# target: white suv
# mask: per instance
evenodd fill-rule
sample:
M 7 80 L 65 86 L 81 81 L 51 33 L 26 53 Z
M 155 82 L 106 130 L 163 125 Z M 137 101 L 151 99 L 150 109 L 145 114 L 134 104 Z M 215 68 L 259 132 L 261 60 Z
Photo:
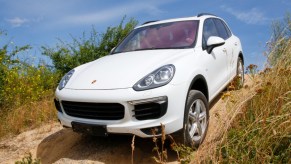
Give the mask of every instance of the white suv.
M 72 127 L 73 131 L 105 136 L 111 133 L 126 134 L 132 134 L 142 137 L 153 137 L 153 128 L 156 136 L 161 134 L 161 125 L 162 123 L 166 134 L 176 133 L 184 144 L 193 147 L 198 147 L 205 137 L 207 131 L 209 118 L 209 104 L 236 76 L 240 77 L 239 82 L 241 86 L 244 80 L 243 55 L 240 41 L 230 30 L 225 21 L 218 17 L 210 14 L 201 14 L 193 17 L 148 22 L 136 28 L 108 55 L 92 62 L 80 66 L 67 73 L 62 79 L 57 89 L 55 102 L 61 124 L 65 127 Z

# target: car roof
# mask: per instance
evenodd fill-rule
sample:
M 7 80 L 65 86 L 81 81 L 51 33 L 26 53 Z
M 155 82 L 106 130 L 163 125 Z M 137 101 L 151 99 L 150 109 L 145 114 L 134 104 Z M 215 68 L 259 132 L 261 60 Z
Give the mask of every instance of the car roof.
M 208 18 L 220 18 L 212 14 L 205 13 L 201 13 L 196 16 L 190 17 L 176 18 L 163 20 L 153 21 L 148 21 L 139 26 L 135 27 L 138 28 L 152 25 L 159 24 L 173 22 L 181 21 L 196 20 L 204 20 Z

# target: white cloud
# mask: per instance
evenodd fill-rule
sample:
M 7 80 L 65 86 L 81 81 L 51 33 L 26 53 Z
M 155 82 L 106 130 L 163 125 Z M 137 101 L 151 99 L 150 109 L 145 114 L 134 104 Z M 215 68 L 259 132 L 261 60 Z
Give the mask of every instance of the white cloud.
M 6 19 L 4 20 L 7 22 L 13 27 L 29 26 L 29 24 L 33 23 L 37 23 L 43 20 L 43 17 L 39 17 L 30 19 L 17 17 L 12 18 Z
M 234 16 L 239 20 L 248 24 L 260 24 L 258 25 L 266 24 L 270 19 L 266 17 L 264 13 L 258 9 L 257 8 L 253 8 L 247 11 L 240 11 L 236 9 L 231 8 L 226 6 L 220 6 L 220 8 Z
M 7 19 L 6 18 L 6 22 L 7 22 L 13 27 L 19 27 L 23 25 L 24 25 L 24 24 L 29 22 L 29 20 L 24 18 L 14 17 L 15 18 Z

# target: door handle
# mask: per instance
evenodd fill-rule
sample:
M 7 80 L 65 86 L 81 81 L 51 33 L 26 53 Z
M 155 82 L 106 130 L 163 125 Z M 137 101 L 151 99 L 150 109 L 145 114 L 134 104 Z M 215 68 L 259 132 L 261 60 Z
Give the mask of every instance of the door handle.
M 235 42 L 234 45 L 237 46 L 237 42 Z
M 223 51 L 225 53 L 228 51 L 224 48 Z

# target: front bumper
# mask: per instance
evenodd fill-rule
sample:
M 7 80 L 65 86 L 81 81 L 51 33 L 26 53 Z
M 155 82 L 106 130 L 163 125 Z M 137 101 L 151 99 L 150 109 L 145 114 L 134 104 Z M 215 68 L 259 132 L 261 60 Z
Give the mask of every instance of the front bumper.
M 87 119 L 69 116 L 64 110 L 62 105 L 60 105 L 60 110 L 58 113 L 58 117 L 62 125 L 68 127 L 72 127 L 72 122 L 77 122 L 92 125 L 98 125 L 105 126 L 108 133 L 131 134 L 136 135 L 140 137 L 151 137 L 152 135 L 147 132 L 149 128 L 158 127 L 162 124 L 165 126 L 165 133 L 168 134 L 175 132 L 181 129 L 183 125 L 184 110 L 188 88 L 183 86 L 182 84 L 178 85 L 172 85 L 168 84 L 168 85 L 158 88 L 150 90 L 142 91 L 135 91 L 131 88 L 111 90 L 80 90 L 64 89 L 60 91 L 58 89 L 56 92 L 56 99 L 60 102 L 64 101 L 79 102 L 109 103 L 118 103 L 124 105 L 124 117 L 119 120 L 109 120 Z M 167 97 L 167 109 L 165 114 L 161 118 L 142 120 L 138 120 L 134 115 L 134 108 L 135 102 L 140 102 L 140 100 L 145 100 L 159 97 Z

